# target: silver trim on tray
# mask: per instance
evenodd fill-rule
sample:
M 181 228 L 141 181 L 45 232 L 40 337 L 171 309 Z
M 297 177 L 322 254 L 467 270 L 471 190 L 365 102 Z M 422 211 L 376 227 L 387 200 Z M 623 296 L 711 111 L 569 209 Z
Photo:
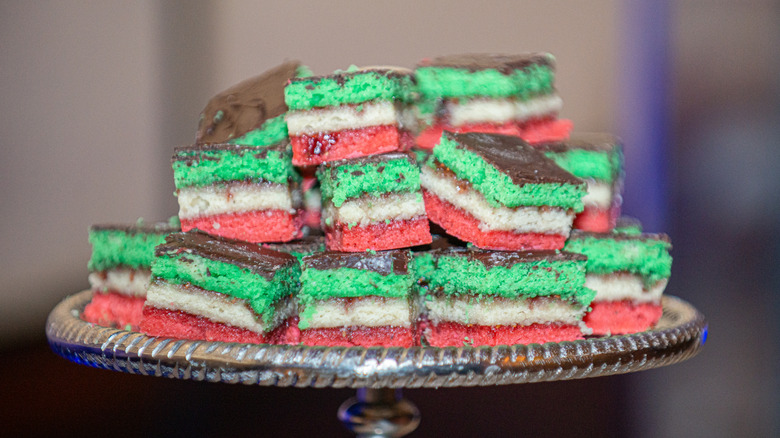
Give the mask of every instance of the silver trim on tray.
M 53 309 L 47 320 L 46 332 L 51 348 L 62 357 L 77 363 L 129 373 L 191 380 L 271 386 L 378 388 L 398 388 L 484 386 L 576 379 L 627 373 L 669 365 L 689 359 L 699 352 L 707 338 L 707 324 L 703 315 L 687 302 L 672 296 L 663 297 L 663 316 L 653 330 L 631 335 L 594 338 L 580 341 L 491 347 L 436 347 L 389 348 L 282 346 L 213 342 L 150 337 L 140 333 L 104 327 L 83 321 L 79 316 L 91 297 L 91 291 L 83 291 L 66 298 Z

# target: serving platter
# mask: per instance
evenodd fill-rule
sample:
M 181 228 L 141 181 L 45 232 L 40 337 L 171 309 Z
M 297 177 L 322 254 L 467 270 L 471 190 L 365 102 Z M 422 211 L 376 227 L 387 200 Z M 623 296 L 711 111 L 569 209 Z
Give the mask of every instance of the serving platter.
M 230 343 L 150 337 L 141 333 L 99 326 L 82 320 L 79 316 L 91 298 L 91 291 L 83 291 L 67 297 L 54 308 L 47 319 L 46 334 L 52 350 L 70 361 L 89 366 L 135 374 L 191 380 L 285 387 L 362 388 L 357 399 L 346 402 L 339 411 L 340 418 L 357 434 L 363 426 L 376 436 L 398 436 L 415 427 L 420 414 L 392 388 L 449 387 L 500 385 L 585 378 L 635 372 L 674 364 L 695 356 L 705 344 L 708 326 L 704 316 L 690 304 L 673 296 L 662 297 L 663 316 L 652 330 L 631 335 L 599 337 L 569 342 L 489 347 L 422 347 L 402 348 L 324 347 Z

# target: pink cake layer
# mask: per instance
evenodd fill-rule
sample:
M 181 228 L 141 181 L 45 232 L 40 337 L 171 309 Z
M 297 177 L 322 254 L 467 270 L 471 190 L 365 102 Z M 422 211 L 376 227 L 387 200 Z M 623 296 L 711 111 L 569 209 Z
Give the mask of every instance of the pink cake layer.
M 417 146 L 424 149 L 432 149 L 439 141 L 444 130 L 457 133 L 478 132 L 517 136 L 529 143 L 537 143 L 563 140 L 569 137 L 573 124 L 570 120 L 562 119 L 554 119 L 546 118 L 523 123 L 507 122 L 502 124 L 486 123 L 477 123 L 458 126 L 452 126 L 446 123 L 437 123 L 425 129 L 416 137 L 415 141 Z
M 356 129 L 351 129 L 314 135 L 290 136 L 293 152 L 293 164 L 297 166 L 307 166 L 320 164 L 325 162 L 349 158 L 354 158 L 393 151 L 402 150 L 401 134 L 397 126 L 391 125 L 382 125 Z
M 263 334 L 213 321 L 206 318 L 179 311 L 150 307 L 143 308 L 143 318 L 140 324 L 140 330 L 150 336 L 209 341 L 251 343 L 276 343 L 295 344 L 299 343 L 300 332 L 297 326 L 296 318 L 290 318 L 269 333 Z
M 419 336 L 415 327 L 399 327 L 395 326 L 367 327 L 357 326 L 359 327 L 341 327 L 308 329 L 302 330 L 300 339 L 302 344 L 313 346 L 343 346 L 348 347 L 352 346 L 371 347 L 375 346 L 392 347 L 408 347 L 419 345 Z
M 142 316 L 145 297 L 131 296 L 109 291 L 110 292 L 94 292 L 92 299 L 87 305 L 82 314 L 82 320 L 104 326 L 125 329 L 129 325 L 133 331 L 138 329 Z
M 652 328 L 662 316 L 662 305 L 654 303 L 634 303 L 628 299 L 620 301 L 595 301 L 591 303 L 592 310 L 585 316 L 584 321 L 587 326 L 592 329 L 594 335 L 616 335 L 642 332 Z
M 387 250 L 427 244 L 432 243 L 428 220 L 425 216 L 408 220 L 397 220 L 386 223 L 371 224 L 367 226 L 355 226 L 350 228 L 345 224 L 337 223 L 332 227 L 325 228 L 327 250 L 350 252 L 362 252 L 368 250 Z
M 590 206 L 585 206 L 584 210 L 576 216 L 573 224 L 573 228 L 585 231 L 603 233 L 609 232 L 615 227 L 617 219 L 620 214 L 620 208 L 615 207 L 605 210 Z
M 424 336 L 429 345 L 436 347 L 446 347 L 450 346 L 459 347 L 466 345 L 476 346 L 481 345 L 490 346 L 524 344 L 569 341 L 585 339 L 579 327 L 574 325 L 554 324 L 534 324 L 527 326 L 491 326 L 469 325 L 453 322 L 441 322 L 437 324 L 428 324 L 428 328 L 424 331 Z
M 304 221 L 302 211 L 292 214 L 283 210 L 266 210 L 238 213 L 229 213 L 190 219 L 181 219 L 181 227 L 184 232 L 194 229 L 198 229 L 208 234 L 256 243 L 269 242 L 286 242 L 302 237 L 301 229 Z
M 423 189 L 423 195 L 427 214 L 429 219 L 442 227 L 447 233 L 464 241 L 472 243 L 479 248 L 499 250 L 563 249 L 567 236 L 554 234 L 530 233 L 517 233 L 510 231 L 495 230 L 483 231 L 479 228 L 480 221 L 468 213 L 439 198 L 433 194 Z

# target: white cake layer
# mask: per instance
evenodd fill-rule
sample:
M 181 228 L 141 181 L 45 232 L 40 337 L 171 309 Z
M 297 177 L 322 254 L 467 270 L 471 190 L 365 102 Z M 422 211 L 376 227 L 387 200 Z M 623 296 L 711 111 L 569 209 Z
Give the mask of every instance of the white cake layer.
M 583 197 L 582 201 L 584 205 L 597 207 L 605 210 L 611 207 L 613 200 L 613 190 L 612 185 L 599 181 L 590 179 L 586 180 L 587 184 L 587 194 Z
M 417 316 L 416 311 L 407 298 L 394 298 L 370 297 L 353 298 L 347 301 L 343 299 L 323 300 L 314 301 L 315 310 L 310 319 L 306 319 L 310 328 L 326 328 L 355 326 L 376 327 L 389 326 L 410 327 Z M 303 308 L 301 312 L 307 312 Z
M 179 215 L 180 219 L 189 219 L 220 214 L 268 210 L 283 210 L 294 214 L 296 205 L 300 205 L 300 193 L 286 185 L 265 183 L 256 185 L 243 183 L 236 183 L 227 185 L 183 188 L 178 191 Z
M 641 276 L 629 273 L 622 272 L 606 275 L 586 274 L 586 279 L 585 286 L 596 291 L 596 295 L 593 301 L 610 301 L 631 300 L 638 303 L 655 303 L 660 302 L 661 297 L 668 281 L 665 279 L 658 282 L 649 288 L 646 288 Z
M 523 326 L 538 323 L 542 324 L 553 322 L 578 325 L 585 314 L 585 308 L 567 301 L 552 297 L 545 297 L 530 299 L 511 299 L 496 297 L 479 297 L 469 296 L 447 297 L 436 297 L 428 296 L 425 301 L 425 312 L 431 322 L 436 323 L 448 321 L 464 324 L 470 324 L 490 326 L 507 325 L 519 325 Z
M 115 268 L 104 271 L 89 273 L 88 280 L 92 290 L 104 292 L 113 291 L 124 295 L 141 297 L 146 296 L 146 289 L 151 277 L 150 269 Z
M 373 126 L 392 125 L 399 126 L 399 112 L 393 102 L 387 101 L 376 101 L 355 105 L 343 105 L 332 107 L 287 112 L 286 118 L 289 136 L 312 135 L 322 133 L 339 131 L 349 129 L 358 129 Z
M 562 109 L 562 99 L 555 93 L 526 100 L 510 99 L 495 99 L 483 98 L 455 101 L 447 101 L 445 108 L 449 115 L 450 125 L 457 126 L 472 123 L 504 123 L 512 121 L 520 121 L 552 115 L 556 115 Z
M 479 228 L 484 231 L 496 230 L 505 231 L 513 231 L 519 233 L 535 233 L 569 235 L 574 218 L 573 211 L 552 207 L 546 207 L 541 209 L 537 207 L 520 207 L 514 208 L 502 207 L 493 207 L 487 202 L 482 194 L 472 188 L 464 187 L 459 187 L 454 178 L 423 165 L 421 171 L 421 186 L 443 200 L 465 211 L 480 221 Z
M 272 322 L 267 327 L 246 301 L 215 292 L 206 290 L 192 286 L 172 284 L 164 281 L 155 281 L 150 284 L 147 295 L 146 306 L 170 310 L 175 310 L 206 318 L 212 321 L 225 324 L 259 333 L 264 333 L 273 329 L 291 316 L 298 314 L 294 299 L 288 298 L 278 301 Z
M 425 205 L 420 193 L 388 193 L 380 197 L 366 196 L 347 200 L 339 207 L 335 207 L 332 203 L 328 203 L 323 209 L 323 218 L 331 220 L 333 224 L 338 223 L 361 226 L 366 226 L 381 222 L 412 219 L 425 215 Z

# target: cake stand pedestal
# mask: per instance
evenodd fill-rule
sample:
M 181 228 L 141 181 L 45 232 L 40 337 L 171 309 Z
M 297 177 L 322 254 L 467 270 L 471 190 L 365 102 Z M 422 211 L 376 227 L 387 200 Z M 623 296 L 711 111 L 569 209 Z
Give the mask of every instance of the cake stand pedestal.
M 149 337 L 141 333 L 104 327 L 82 321 L 80 314 L 91 298 L 91 291 L 84 291 L 66 298 L 53 309 L 47 320 L 46 333 L 53 352 L 76 363 L 129 373 L 180 379 L 271 386 L 358 388 L 358 395 L 341 406 L 338 414 L 343 423 L 357 435 L 365 437 L 402 436 L 414 430 L 421 417 L 414 405 L 401 398 L 400 388 L 482 386 L 576 379 L 634 372 L 669 365 L 689 359 L 699 352 L 707 338 L 707 324 L 703 315 L 687 302 L 671 296 L 663 297 L 663 316 L 653 330 L 631 335 L 593 338 L 580 341 L 554 343 L 489 347 L 418 347 L 406 348 L 318 347 L 229 343 Z

